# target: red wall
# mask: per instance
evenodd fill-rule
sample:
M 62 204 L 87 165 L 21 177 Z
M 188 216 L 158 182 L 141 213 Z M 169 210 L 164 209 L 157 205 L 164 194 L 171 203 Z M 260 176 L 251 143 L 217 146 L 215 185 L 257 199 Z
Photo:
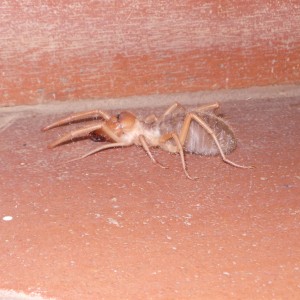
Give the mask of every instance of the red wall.
M 47 102 L 53 100 L 87 99 L 156 93 L 170 93 L 187 91 L 241 88 L 250 86 L 295 83 L 300 83 L 300 1 L 261 1 L 209 0 L 191 1 L 139 0 L 1 0 L 0 5 L 0 105 L 10 105 Z

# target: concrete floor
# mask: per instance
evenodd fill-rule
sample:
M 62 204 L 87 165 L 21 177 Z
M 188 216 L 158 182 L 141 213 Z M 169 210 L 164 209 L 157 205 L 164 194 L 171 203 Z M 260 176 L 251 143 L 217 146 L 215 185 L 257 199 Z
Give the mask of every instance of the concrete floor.
M 222 111 L 234 129 L 239 142 L 239 148 L 228 157 L 237 162 L 257 166 L 251 170 L 237 169 L 224 163 L 217 157 L 186 156 L 190 175 L 200 177 L 197 181 L 188 180 L 183 174 L 178 156 L 172 155 L 157 149 L 153 154 L 170 168 L 165 170 L 153 165 L 142 149 L 135 147 L 105 151 L 72 163 L 62 163 L 96 147 L 95 141 L 87 140 L 67 144 L 51 150 L 47 148 L 47 144 L 72 127 L 57 128 L 43 133 L 40 129 L 65 114 L 44 114 L 34 113 L 18 120 L 13 120 L 2 127 L 0 149 L 1 178 L 0 183 L 0 250 L 0 289 L 39 294 L 44 297 L 66 300 L 89 299 L 300 299 L 300 198 L 299 194 L 300 174 L 300 97 L 291 98 L 222 103 Z M 150 109 L 141 109 L 141 113 L 149 113 Z

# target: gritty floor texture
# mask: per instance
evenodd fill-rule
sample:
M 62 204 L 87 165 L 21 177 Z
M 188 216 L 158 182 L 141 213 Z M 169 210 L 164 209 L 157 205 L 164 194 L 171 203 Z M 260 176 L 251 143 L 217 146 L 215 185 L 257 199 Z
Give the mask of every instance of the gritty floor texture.
M 154 155 L 170 169 L 162 169 L 152 163 L 142 149 L 135 147 L 105 151 L 76 162 L 63 163 L 98 146 L 92 140 L 83 140 L 47 150 L 47 144 L 72 127 L 68 126 L 41 133 L 41 128 L 65 114 L 45 114 L 33 113 L 17 120 L 12 119 L 1 129 L 0 158 L 1 173 L 0 188 L 0 289 L 62 300 L 123 299 L 300 299 L 300 198 L 299 194 L 300 174 L 300 97 L 257 100 L 223 103 L 221 110 L 234 129 L 239 141 L 239 148 L 228 157 L 242 164 L 255 165 L 255 169 L 238 169 L 230 166 L 217 157 L 186 156 L 190 174 L 200 178 L 196 181 L 188 180 L 182 172 L 179 157 L 155 148 Z M 149 114 L 151 109 L 139 109 L 139 113 Z

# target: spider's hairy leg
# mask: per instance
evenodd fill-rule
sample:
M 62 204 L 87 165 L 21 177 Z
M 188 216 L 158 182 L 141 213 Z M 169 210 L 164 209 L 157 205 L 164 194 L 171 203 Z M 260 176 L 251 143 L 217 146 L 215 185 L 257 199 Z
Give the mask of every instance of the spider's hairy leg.
M 253 168 L 252 166 L 248 166 L 240 165 L 226 158 L 224 153 L 218 140 L 214 132 L 203 119 L 196 114 L 194 113 L 188 113 L 186 117 L 183 124 L 180 134 L 179 138 L 180 142 L 183 146 L 187 137 L 190 126 L 192 120 L 196 121 L 205 131 L 210 134 L 214 141 L 217 146 L 223 161 L 235 167 L 240 168 Z
M 197 112 L 201 112 L 209 110 L 215 110 L 219 108 L 220 107 L 219 103 L 213 103 L 215 104 L 210 104 L 197 107 L 191 111 Z
M 146 152 L 152 161 L 153 163 L 157 164 L 161 167 L 164 168 L 168 168 L 158 162 L 153 156 L 146 141 L 144 136 L 142 135 L 140 135 L 139 138 L 139 140 L 143 148 Z
M 115 142 L 117 143 L 112 143 L 106 144 L 94 149 L 89 152 L 85 154 L 80 157 L 72 159 L 68 161 L 66 163 L 76 161 L 87 157 L 97 152 L 99 152 L 106 149 L 121 147 L 129 146 L 128 144 L 121 142 Z
M 194 108 L 193 111 L 197 112 L 201 112 L 211 110 L 215 110 L 219 108 L 220 107 L 219 103 L 214 103 L 212 104 L 204 105 Z M 172 113 L 177 109 L 185 109 L 180 103 L 176 102 L 170 106 L 163 114 L 161 118 L 163 119 L 163 118 Z
M 167 133 L 163 135 L 160 139 L 160 143 L 162 144 L 166 142 L 171 139 L 175 140 L 176 148 L 175 152 L 179 152 L 181 160 L 182 166 L 184 172 L 187 177 L 188 178 L 192 180 L 199 179 L 196 177 L 191 177 L 187 171 L 183 148 L 179 138 L 177 134 L 173 132 L 169 133 Z
M 173 113 L 175 110 L 179 108 L 184 109 L 184 108 L 180 103 L 176 102 L 170 106 L 163 114 L 161 117 L 161 119 L 162 119 L 168 115 Z
M 110 117 L 110 115 L 105 112 L 101 110 L 92 110 L 90 111 L 77 113 L 65 118 L 59 120 L 47 126 L 42 129 L 44 131 L 63 125 L 74 122 L 75 121 L 80 121 L 86 119 L 90 117 L 95 117 L 93 118 L 101 117 L 105 120 L 108 120 Z

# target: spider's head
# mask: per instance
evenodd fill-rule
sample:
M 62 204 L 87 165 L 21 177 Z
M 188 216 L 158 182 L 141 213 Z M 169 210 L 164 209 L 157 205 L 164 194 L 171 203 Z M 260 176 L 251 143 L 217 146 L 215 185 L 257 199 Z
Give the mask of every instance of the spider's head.
M 105 125 L 117 136 L 120 137 L 132 131 L 133 130 L 136 123 L 137 119 L 134 114 L 133 114 L 129 112 L 125 111 L 116 115 L 105 121 Z M 110 137 L 105 133 L 105 131 L 100 128 L 96 130 L 91 133 L 91 138 L 96 141 L 112 141 Z
M 106 120 L 106 125 L 118 136 L 120 136 L 131 131 L 133 128 L 135 124 L 137 119 L 135 115 L 130 112 L 126 111 L 124 111 L 112 117 L 107 121 Z

